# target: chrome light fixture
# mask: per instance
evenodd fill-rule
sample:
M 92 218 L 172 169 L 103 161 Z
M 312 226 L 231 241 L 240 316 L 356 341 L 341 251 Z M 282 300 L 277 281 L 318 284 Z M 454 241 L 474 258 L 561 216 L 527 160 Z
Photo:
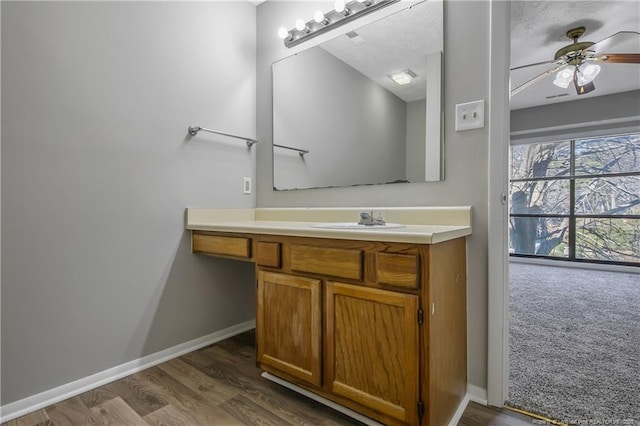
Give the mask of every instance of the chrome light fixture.
M 354 0 L 347 2 L 344 0 L 335 0 L 334 7 L 331 11 L 324 13 L 318 9 L 313 15 L 313 19 L 306 22 L 302 19 L 298 19 L 294 28 L 288 31 L 285 27 L 278 28 L 278 36 L 283 40 L 286 47 L 289 48 L 299 44 L 332 29 L 336 28 L 367 14 L 400 1 L 401 0 Z

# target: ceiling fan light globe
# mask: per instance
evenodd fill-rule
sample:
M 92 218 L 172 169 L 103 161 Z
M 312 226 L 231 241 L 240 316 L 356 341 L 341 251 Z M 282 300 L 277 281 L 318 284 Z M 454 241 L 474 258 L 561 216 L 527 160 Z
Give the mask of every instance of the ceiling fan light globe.
M 567 67 L 558 72 L 554 81 L 553 80 L 553 84 L 561 88 L 566 89 L 572 81 L 575 68 L 574 66 L 567 66 Z
M 593 81 L 599 73 L 601 69 L 600 65 L 594 64 L 584 64 L 579 67 L 578 80 L 579 86 L 583 86 Z

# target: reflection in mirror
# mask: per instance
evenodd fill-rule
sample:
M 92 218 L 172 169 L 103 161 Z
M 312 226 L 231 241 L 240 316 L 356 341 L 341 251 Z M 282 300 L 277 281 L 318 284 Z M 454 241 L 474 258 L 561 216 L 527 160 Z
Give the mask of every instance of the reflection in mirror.
M 442 178 L 442 106 L 441 87 L 443 36 L 443 0 L 428 0 L 417 4 L 279 61 L 273 64 L 273 130 L 274 188 L 279 190 L 403 182 L 434 181 Z M 309 152 L 302 156 L 287 147 Z

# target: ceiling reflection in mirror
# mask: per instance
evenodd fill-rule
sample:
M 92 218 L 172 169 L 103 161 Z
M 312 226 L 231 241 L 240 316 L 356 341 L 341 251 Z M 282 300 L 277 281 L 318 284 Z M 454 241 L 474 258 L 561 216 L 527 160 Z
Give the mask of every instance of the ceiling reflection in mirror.
M 273 64 L 273 157 L 274 189 L 280 190 L 442 180 L 442 87 L 443 7 L 442 0 L 409 3 L 409 7 L 347 32 Z

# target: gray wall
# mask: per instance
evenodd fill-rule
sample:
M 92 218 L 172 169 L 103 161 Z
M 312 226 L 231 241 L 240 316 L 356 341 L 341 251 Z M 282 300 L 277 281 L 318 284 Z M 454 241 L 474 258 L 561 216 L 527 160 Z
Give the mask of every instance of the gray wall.
M 405 139 L 407 113 L 406 102 L 320 47 L 316 47 L 273 64 L 273 85 L 277 94 L 274 100 L 274 143 L 307 149 L 311 152 L 302 161 L 296 153 L 278 148 L 274 149 L 274 186 L 280 189 L 305 188 L 387 182 L 405 178 Z
M 557 140 L 567 137 L 606 135 L 620 131 L 640 131 L 640 90 L 631 91 L 535 107 L 519 109 L 511 111 L 511 142 Z
M 203 133 L 190 140 L 185 133 L 190 123 L 252 137 L 255 131 L 255 7 L 248 2 L 2 2 L 2 264 L 2 404 L 12 402 L 155 352 L 254 318 L 254 282 L 252 265 L 191 255 L 183 221 L 185 207 L 254 207 L 254 197 L 242 195 L 242 176 L 252 176 L 256 155 L 241 142 Z
M 468 238 L 468 337 L 469 383 L 482 388 L 486 388 L 487 342 L 487 260 L 488 128 L 455 133 L 454 121 L 455 104 L 481 99 L 487 99 L 489 94 L 489 1 L 458 1 L 445 3 L 444 97 L 445 107 L 445 160 L 446 180 L 442 182 L 363 186 L 358 187 L 272 192 L 272 162 L 271 151 L 272 126 L 271 63 L 290 54 L 276 34 L 277 28 L 281 26 L 291 27 L 297 16 L 308 16 L 314 11 L 313 6 L 306 2 L 265 2 L 257 8 L 257 38 L 258 46 L 257 69 L 257 132 L 261 143 L 258 147 L 257 168 L 258 207 L 293 206 L 425 206 L 473 205 L 473 235 Z M 469 72 L 468 64 L 473 64 L 473 72 Z

